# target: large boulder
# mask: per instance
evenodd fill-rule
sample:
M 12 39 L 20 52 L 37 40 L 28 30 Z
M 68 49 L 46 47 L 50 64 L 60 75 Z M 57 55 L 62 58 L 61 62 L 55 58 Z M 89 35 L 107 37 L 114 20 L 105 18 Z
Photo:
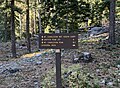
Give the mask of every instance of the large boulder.
M 77 56 L 73 55 L 72 62 L 75 63 L 84 62 L 88 63 L 93 61 L 93 57 L 92 57 L 91 53 L 87 52 L 81 52 L 77 53 L 80 54 L 76 57 Z
M 94 27 L 89 30 L 88 31 L 88 36 L 92 36 L 97 35 L 104 33 L 107 33 L 108 32 L 108 28 L 106 27 Z

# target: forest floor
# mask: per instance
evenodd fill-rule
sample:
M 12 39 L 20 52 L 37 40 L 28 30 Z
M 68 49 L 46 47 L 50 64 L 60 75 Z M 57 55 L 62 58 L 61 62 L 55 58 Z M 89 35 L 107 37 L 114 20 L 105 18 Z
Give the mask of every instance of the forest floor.
M 105 39 L 108 35 L 106 32 L 105 34 L 99 35 L 95 37 L 90 38 L 82 37 L 85 35 L 78 35 L 80 36 L 79 41 L 79 49 L 72 49 L 62 50 L 61 55 L 62 53 L 62 68 L 68 68 L 75 65 L 80 67 L 81 71 L 83 71 L 89 74 L 94 80 L 94 78 L 98 79 L 98 80 L 100 87 L 101 88 L 120 88 L 120 44 L 112 45 L 107 44 Z M 44 84 L 45 80 L 43 80 L 45 76 L 45 74 L 47 74 L 53 69 L 55 69 L 55 51 L 52 49 L 46 49 L 38 51 L 37 41 L 36 39 L 32 39 L 32 52 L 34 53 L 27 54 L 27 50 L 25 41 L 17 41 L 16 48 L 17 46 L 17 53 L 18 57 L 16 58 L 12 58 L 11 55 L 11 43 L 9 42 L 0 44 L 0 88 L 38 88 L 34 86 L 36 86 L 36 82 L 40 83 L 40 85 Z M 92 54 L 93 60 L 90 62 L 86 62 L 80 61 L 76 63 L 72 63 L 73 55 L 77 57 L 78 57 L 78 53 L 76 52 L 88 52 Z M 45 88 L 55 88 L 53 87 L 42 87 Z M 76 87 L 79 88 L 84 88 L 82 87 Z M 52 82 L 54 81 L 53 79 Z

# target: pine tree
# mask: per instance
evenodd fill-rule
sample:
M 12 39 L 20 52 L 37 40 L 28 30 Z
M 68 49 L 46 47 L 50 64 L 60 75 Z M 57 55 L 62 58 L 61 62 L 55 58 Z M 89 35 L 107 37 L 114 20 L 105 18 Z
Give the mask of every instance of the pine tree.
M 110 19 L 109 17 L 110 22 L 109 27 L 109 43 L 111 44 L 115 44 L 115 6 L 116 0 L 110 0 L 110 17 L 109 15 Z
M 26 0 L 27 9 L 26 10 L 26 31 L 27 43 L 27 48 L 30 54 L 31 52 L 31 50 L 30 39 L 29 26 L 29 0 Z
M 15 31 L 15 20 L 14 15 L 15 17 L 14 8 L 14 0 L 11 0 L 11 37 L 12 49 L 12 53 L 13 57 L 16 57 L 16 44 Z

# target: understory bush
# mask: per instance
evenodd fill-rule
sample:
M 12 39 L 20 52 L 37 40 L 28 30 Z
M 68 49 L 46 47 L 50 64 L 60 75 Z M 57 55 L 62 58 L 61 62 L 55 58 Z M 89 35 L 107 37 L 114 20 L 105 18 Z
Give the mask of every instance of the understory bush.
M 67 68 L 66 69 L 63 65 L 62 68 L 62 88 L 100 88 L 99 83 L 98 85 L 98 80 L 95 76 L 94 78 L 94 75 L 86 72 L 82 70 L 82 69 L 79 64 L 75 64 L 75 65 L 70 66 Z M 42 82 L 41 84 L 42 88 L 56 88 L 56 83 L 55 74 L 55 70 L 53 69 L 50 71 L 42 77 Z

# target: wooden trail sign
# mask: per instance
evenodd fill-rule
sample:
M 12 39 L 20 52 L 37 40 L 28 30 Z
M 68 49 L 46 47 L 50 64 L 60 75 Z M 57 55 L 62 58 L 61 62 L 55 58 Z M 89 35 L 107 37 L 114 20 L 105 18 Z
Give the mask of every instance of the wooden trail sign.
M 78 47 L 78 34 L 76 33 L 62 33 L 48 34 L 43 33 L 39 34 L 40 39 L 40 43 L 38 44 L 40 44 L 40 48 L 43 49 L 56 49 L 56 88 L 62 88 L 61 75 L 61 50 L 59 49 L 77 49 Z
M 40 36 L 40 48 L 43 49 L 77 49 L 78 47 L 78 34 L 76 33 L 77 34 L 73 33 L 63 33 L 49 34 L 45 34 L 43 33 L 42 35 L 42 33 L 38 36 Z

